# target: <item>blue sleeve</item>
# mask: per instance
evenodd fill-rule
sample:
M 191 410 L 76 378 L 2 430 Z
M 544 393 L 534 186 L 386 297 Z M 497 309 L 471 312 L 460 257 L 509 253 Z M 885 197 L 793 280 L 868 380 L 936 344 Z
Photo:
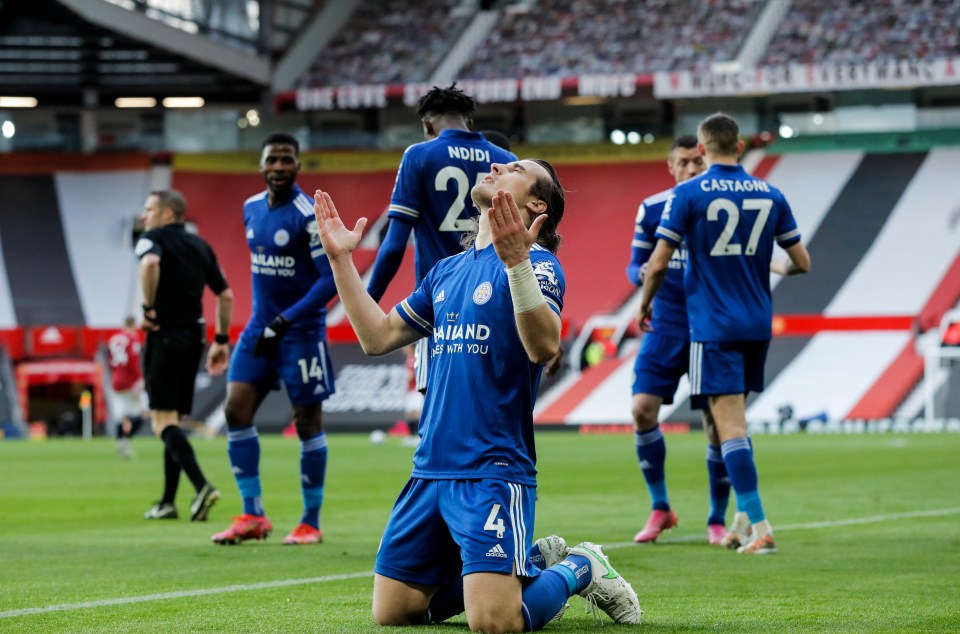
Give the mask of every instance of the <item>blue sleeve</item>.
M 336 294 L 336 288 L 327 256 L 321 251 L 321 255 L 313 258 L 314 264 L 319 274 L 319 278 L 305 295 L 297 302 L 283 313 L 284 317 L 292 323 L 295 323 L 306 316 L 311 316 L 322 310 Z
M 775 239 L 779 246 L 783 248 L 787 248 L 800 241 L 801 236 L 791 209 L 784 196 L 780 195 L 776 200 L 779 210 L 777 218 L 777 224 L 775 228 Z
M 656 226 L 656 219 L 648 218 L 646 204 L 640 204 L 636 218 L 633 239 L 631 245 L 631 259 L 626 270 L 627 276 L 631 283 L 637 286 L 641 285 L 640 274 L 641 268 L 649 259 L 656 240 L 654 233 Z
M 401 217 L 412 223 L 418 222 L 422 212 L 421 207 L 424 196 L 420 182 L 422 169 L 420 157 L 422 153 L 417 151 L 418 145 L 408 147 L 403 156 L 398 171 L 388 210 L 388 217 L 392 218 Z
M 563 299 L 565 292 L 565 276 L 562 268 L 556 256 L 548 251 L 544 250 L 531 250 L 530 254 L 531 264 L 542 294 L 548 305 L 559 316 L 563 307 Z
M 433 332 L 433 324 L 434 320 L 432 294 L 431 290 L 436 266 L 427 275 L 415 292 L 396 305 L 395 309 L 403 320 L 413 329 L 425 337 L 430 336 Z
M 367 292 L 372 296 L 374 300 L 379 302 L 385 292 L 387 287 L 396 274 L 402 262 L 410 234 L 414 224 L 402 218 L 394 217 L 389 220 L 387 233 L 378 251 L 367 287 Z
M 327 305 L 336 294 L 336 288 L 330 264 L 321 244 L 317 225 L 315 220 L 305 218 L 303 230 L 308 233 L 310 254 L 315 268 L 318 273 L 318 278 L 308 292 L 298 301 L 283 312 L 283 316 L 293 324 L 307 316 L 314 316 Z
M 685 197 L 682 192 L 682 188 L 678 187 L 673 192 L 666 202 L 660 221 L 659 227 L 656 229 L 655 236 L 664 240 L 677 247 L 682 241 L 686 233 L 686 224 L 689 206 Z

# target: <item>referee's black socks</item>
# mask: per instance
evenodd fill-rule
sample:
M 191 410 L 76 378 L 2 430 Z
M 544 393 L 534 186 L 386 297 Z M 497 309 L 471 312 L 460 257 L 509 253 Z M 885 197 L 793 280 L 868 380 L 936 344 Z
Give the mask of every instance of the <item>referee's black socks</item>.
M 167 450 L 188 476 L 196 490 L 200 491 L 207 482 L 197 462 L 194 451 L 182 429 L 176 425 L 169 425 L 163 430 L 161 437 Z

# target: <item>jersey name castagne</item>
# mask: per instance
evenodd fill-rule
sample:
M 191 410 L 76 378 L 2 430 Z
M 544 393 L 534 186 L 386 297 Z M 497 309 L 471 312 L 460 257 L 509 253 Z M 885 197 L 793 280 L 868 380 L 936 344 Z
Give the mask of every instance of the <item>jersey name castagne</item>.
M 800 233 L 789 205 L 781 192 L 761 179 L 749 175 L 741 166 L 715 164 L 702 174 L 676 186 L 664 209 L 656 236 L 676 245 L 685 239 L 687 246 L 687 268 L 685 284 L 692 341 L 702 342 L 766 340 L 771 338 L 772 305 L 769 278 L 774 242 L 786 249 L 800 240 Z
M 263 328 L 279 315 L 304 298 L 322 275 L 331 276 L 329 265 L 321 243 L 313 211 L 313 201 L 295 184 L 290 201 L 271 209 L 268 204 L 268 192 L 264 191 L 248 199 L 242 208 L 247 242 L 249 247 L 253 297 L 252 313 L 247 328 Z M 315 313 L 292 321 L 291 331 L 305 332 L 325 329 L 326 307 L 321 305 Z
M 395 308 L 408 325 L 424 336 L 432 335 L 427 392 L 420 423 L 421 442 L 415 454 L 413 476 L 433 479 L 494 478 L 532 486 L 536 484 L 535 452 L 532 414 L 543 367 L 530 361 L 518 334 L 504 265 L 491 245 L 479 251 L 474 248 L 441 261 L 430 271 L 418 289 Z M 548 307 L 560 315 L 565 287 L 564 274 L 557 258 L 545 248 L 534 244 L 530 252 L 532 266 Z
M 687 339 L 689 335 L 686 301 L 686 297 L 683 285 L 687 254 L 685 244 L 681 243 L 671 258 L 665 278 L 654 302 L 651 323 L 652 330 L 660 335 Z M 661 214 L 672 190 L 668 190 L 644 199 L 637 213 L 631 252 L 631 261 L 628 267 L 628 277 L 634 285 L 639 285 L 639 271 L 649 259 L 657 239 L 655 233 L 660 223 Z
M 448 129 L 441 132 L 436 138 L 408 147 L 402 158 L 388 210 L 388 217 L 415 223 L 415 272 L 418 283 L 439 260 L 463 250 L 460 242 L 461 234 L 475 228 L 470 218 L 477 215 L 470 194 L 471 190 L 489 171 L 492 163 L 509 163 L 517 160 L 515 155 L 491 143 L 479 133 Z

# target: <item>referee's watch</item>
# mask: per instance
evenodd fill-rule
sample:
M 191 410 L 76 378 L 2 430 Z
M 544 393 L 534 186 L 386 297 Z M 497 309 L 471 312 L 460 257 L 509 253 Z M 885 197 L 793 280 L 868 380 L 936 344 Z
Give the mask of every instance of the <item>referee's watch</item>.
M 216 333 L 214 338 L 215 344 L 229 344 L 229 334 L 222 334 Z

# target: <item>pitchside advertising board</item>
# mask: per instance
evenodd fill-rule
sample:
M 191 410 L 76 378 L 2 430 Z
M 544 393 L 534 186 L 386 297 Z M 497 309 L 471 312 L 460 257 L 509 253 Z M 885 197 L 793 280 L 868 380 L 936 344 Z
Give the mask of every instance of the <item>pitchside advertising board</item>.
M 652 93 L 656 99 L 752 95 L 797 92 L 827 92 L 872 89 L 895 89 L 919 87 L 960 85 L 960 57 L 927 60 L 899 60 L 887 62 L 818 64 L 794 64 L 759 67 L 727 72 L 701 71 L 675 71 L 646 74 L 613 74 L 566 77 L 531 77 L 458 81 L 458 86 L 482 104 L 501 103 L 555 101 L 566 97 L 625 98 Z M 276 94 L 277 110 L 319 111 L 415 106 L 419 98 L 432 87 L 428 83 L 310 86 Z

